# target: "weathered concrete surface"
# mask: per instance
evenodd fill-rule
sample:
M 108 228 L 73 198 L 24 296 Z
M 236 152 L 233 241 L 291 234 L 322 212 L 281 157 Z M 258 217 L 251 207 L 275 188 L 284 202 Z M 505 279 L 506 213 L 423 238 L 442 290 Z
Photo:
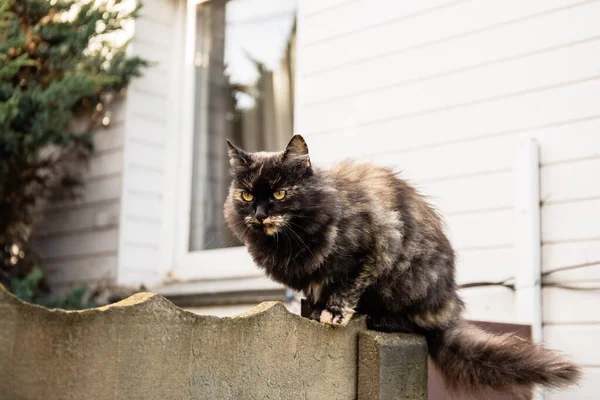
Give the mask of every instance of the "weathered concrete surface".
M 157 294 L 140 293 L 112 306 L 77 312 L 50 310 L 21 302 L 0 287 L 0 398 L 13 400 L 32 399 L 178 399 L 356 399 L 358 334 L 366 329 L 364 319 L 355 319 L 345 328 L 326 326 L 289 313 L 281 303 L 264 303 L 248 313 L 234 318 L 199 316 L 182 310 Z
M 427 361 L 428 353 L 425 338 L 419 335 L 397 334 L 391 334 L 372 331 L 364 331 L 359 334 L 359 363 L 358 400 L 427 400 Z

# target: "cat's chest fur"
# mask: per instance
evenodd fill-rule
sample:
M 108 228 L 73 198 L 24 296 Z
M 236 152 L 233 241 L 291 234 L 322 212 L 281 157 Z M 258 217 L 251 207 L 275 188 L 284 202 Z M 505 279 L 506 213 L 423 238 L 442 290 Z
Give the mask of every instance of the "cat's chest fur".
M 350 245 L 346 232 L 340 232 L 339 224 L 332 224 L 308 235 L 299 236 L 295 239 L 279 237 L 276 242 L 257 242 L 248 244 L 248 249 L 257 264 L 264 269 L 269 277 L 297 291 L 303 291 L 308 298 L 317 299 L 324 293 L 330 291 L 341 282 L 345 282 L 356 277 L 364 265 L 366 260 L 370 259 L 372 252 L 365 237 L 362 246 Z
M 247 244 L 248 249 L 254 260 L 271 278 L 295 290 L 303 290 L 312 282 L 322 282 L 328 278 L 324 275 L 332 270 L 328 267 L 335 263 L 338 257 L 334 251 L 334 245 L 337 234 L 337 229 L 334 225 L 309 235 L 285 234 L 279 235 L 275 238 Z

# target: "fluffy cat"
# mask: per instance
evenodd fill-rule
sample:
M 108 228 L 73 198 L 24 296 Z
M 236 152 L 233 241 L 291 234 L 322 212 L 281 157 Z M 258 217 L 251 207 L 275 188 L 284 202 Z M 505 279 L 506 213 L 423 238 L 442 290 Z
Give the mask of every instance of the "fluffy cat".
M 579 367 L 551 351 L 511 335 L 500 336 L 489 334 L 467 323 L 461 316 L 464 306 L 457 293 L 454 251 L 444 232 L 442 219 L 416 190 L 390 170 L 371 165 L 345 162 L 330 170 L 321 170 L 312 166 L 304 139 L 296 134 L 282 153 L 245 152 L 228 141 L 230 162 L 233 179 L 224 208 L 225 217 L 231 230 L 247 247 L 254 260 L 273 279 L 304 294 L 314 310 L 310 318 L 327 324 L 345 325 L 355 312 L 367 315 L 369 327 L 377 330 L 425 334 L 431 356 L 441 372 L 448 388 L 476 392 L 491 390 L 526 397 L 536 384 L 552 388 L 563 388 L 578 381 L 581 373 Z

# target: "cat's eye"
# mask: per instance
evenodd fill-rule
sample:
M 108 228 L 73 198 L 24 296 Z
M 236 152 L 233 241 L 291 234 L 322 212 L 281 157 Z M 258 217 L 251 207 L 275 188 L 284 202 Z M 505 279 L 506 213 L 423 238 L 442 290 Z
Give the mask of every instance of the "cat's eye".
M 282 190 L 278 190 L 274 192 L 273 191 L 273 195 L 274 199 L 278 200 L 282 200 L 286 195 L 286 192 Z
M 249 202 L 253 200 L 254 198 L 255 197 L 251 194 L 245 191 L 244 190 L 241 194 L 242 199 L 245 201 Z

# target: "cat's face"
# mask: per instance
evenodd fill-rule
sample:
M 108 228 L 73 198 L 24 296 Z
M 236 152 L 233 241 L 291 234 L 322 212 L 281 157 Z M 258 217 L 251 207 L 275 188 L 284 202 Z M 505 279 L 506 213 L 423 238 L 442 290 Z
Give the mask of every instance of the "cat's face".
M 297 219 L 301 218 L 310 201 L 311 189 L 306 185 L 313 173 L 306 143 L 301 136 L 297 135 L 292 138 L 285 151 L 274 153 L 248 153 L 228 142 L 230 163 L 233 180 L 225 206 L 225 215 L 231 229 L 241 239 L 254 235 L 276 236 L 288 230 L 293 230 Z

